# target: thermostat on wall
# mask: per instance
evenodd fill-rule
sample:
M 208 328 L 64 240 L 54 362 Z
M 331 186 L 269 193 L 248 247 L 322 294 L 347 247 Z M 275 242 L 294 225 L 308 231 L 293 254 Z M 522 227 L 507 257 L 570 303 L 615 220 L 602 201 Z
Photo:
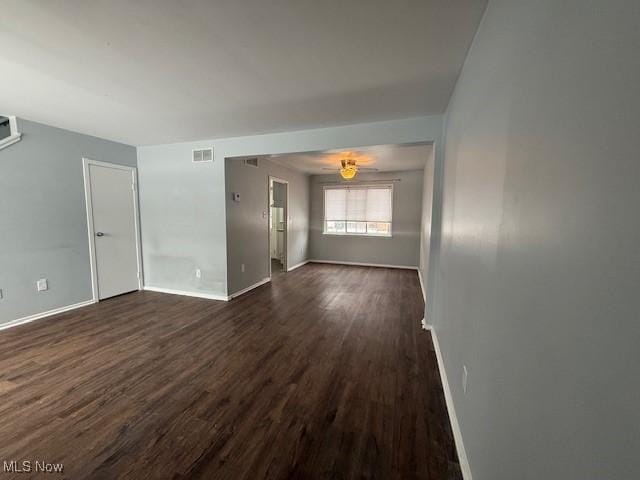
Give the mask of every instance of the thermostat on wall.
M 232 195 L 233 201 L 238 202 L 240 202 L 240 193 L 233 192 Z

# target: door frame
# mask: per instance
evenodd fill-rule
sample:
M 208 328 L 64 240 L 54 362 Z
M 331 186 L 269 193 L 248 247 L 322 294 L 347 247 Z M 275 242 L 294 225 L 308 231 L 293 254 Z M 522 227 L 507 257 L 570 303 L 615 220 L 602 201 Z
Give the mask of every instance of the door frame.
M 272 223 L 271 198 L 271 190 L 273 182 L 284 184 L 286 185 L 286 202 L 284 211 L 285 225 L 283 252 L 284 261 L 283 262 L 283 273 L 288 272 L 288 249 L 289 227 L 290 220 L 289 217 L 289 181 L 273 176 L 269 175 L 268 177 L 267 200 L 267 214 L 268 247 L 267 251 L 268 261 L 268 266 L 269 278 L 272 278 L 271 263 L 271 227 Z
M 138 273 L 138 290 L 143 290 L 143 274 L 139 212 L 138 191 L 137 168 L 100 161 L 94 160 L 84 156 L 82 160 L 86 211 L 91 274 L 93 302 L 99 302 L 99 297 L 98 276 L 96 259 L 95 236 L 95 229 L 93 219 L 93 214 L 90 175 L 89 170 L 91 165 L 128 171 L 131 172 L 132 186 L 132 193 L 134 204 L 137 267 Z

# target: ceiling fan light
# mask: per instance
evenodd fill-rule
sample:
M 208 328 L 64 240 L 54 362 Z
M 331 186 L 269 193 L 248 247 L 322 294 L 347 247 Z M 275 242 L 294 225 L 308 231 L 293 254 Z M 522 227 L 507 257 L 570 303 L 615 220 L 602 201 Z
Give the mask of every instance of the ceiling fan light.
M 348 180 L 354 178 L 357 172 L 357 167 L 349 165 L 348 166 L 342 167 L 339 171 L 343 179 Z

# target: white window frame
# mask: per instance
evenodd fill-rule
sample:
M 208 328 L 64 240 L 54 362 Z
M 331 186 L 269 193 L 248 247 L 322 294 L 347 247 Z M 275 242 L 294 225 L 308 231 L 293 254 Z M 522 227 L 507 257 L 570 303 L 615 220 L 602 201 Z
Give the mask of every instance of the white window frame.
M 391 238 L 393 235 L 393 217 L 394 195 L 394 183 L 378 183 L 376 184 L 341 185 L 327 185 L 323 186 L 322 195 L 322 234 L 325 235 L 341 237 L 350 236 L 368 238 Z M 326 232 L 326 226 L 327 222 L 325 216 L 326 215 L 325 202 L 326 195 L 325 194 L 326 190 L 345 189 L 356 189 L 359 188 L 389 188 L 391 191 L 391 218 L 389 232 L 388 234 L 379 234 L 344 232 Z

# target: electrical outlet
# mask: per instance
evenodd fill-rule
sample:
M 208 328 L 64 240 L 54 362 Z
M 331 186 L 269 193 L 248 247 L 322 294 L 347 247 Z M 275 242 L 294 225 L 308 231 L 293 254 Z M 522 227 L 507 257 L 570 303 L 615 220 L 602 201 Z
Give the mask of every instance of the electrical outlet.
M 36 282 L 37 291 L 44 291 L 48 290 L 48 282 L 46 278 L 45 279 L 41 279 Z
M 241 272 L 244 273 L 245 271 L 245 264 L 241 264 Z
M 466 396 L 467 390 L 468 373 L 466 365 L 463 365 L 462 384 L 463 390 L 463 392 Z
M 201 278 L 201 271 L 198 267 L 195 271 L 195 274 L 196 278 Z
M 3 298 L 3 291 L 4 290 L 0 289 L 0 300 L 4 299 Z

